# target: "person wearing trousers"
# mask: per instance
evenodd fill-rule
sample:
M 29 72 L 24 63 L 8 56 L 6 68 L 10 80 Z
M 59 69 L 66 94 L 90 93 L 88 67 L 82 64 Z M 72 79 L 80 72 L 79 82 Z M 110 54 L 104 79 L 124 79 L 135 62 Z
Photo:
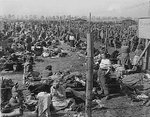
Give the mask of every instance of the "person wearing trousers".
M 109 78 L 110 71 L 111 67 L 111 62 L 108 58 L 107 54 L 103 53 L 105 54 L 100 55 L 102 56 L 102 59 L 99 66 L 98 75 L 98 81 L 100 85 L 102 92 L 104 95 L 105 96 L 107 97 L 109 94 L 109 90 L 107 85 L 107 81 Z

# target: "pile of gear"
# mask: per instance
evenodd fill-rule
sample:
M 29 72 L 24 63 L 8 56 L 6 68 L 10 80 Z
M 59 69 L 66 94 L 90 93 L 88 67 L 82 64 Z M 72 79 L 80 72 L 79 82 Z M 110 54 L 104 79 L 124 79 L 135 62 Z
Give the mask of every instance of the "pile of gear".
M 1 70 L 10 71 L 22 71 L 23 69 L 23 61 L 24 63 L 23 59 L 23 55 L 17 54 L 18 53 L 14 53 L 12 54 L 7 56 L 3 56 L 0 58 Z

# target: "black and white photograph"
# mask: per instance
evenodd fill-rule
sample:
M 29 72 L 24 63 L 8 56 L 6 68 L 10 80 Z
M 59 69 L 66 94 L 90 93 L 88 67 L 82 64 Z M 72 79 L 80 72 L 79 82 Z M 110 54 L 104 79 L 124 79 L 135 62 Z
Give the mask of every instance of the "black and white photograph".
M 0 0 L 0 117 L 150 117 L 150 0 Z

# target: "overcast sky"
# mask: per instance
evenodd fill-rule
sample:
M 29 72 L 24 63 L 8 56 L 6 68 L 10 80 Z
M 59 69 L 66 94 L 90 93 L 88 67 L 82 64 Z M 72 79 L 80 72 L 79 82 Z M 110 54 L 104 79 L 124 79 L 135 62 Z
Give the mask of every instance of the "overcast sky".
M 37 15 L 41 16 L 42 15 L 47 16 L 54 15 L 62 15 L 85 16 L 89 14 L 90 11 L 94 16 L 123 16 L 128 17 L 126 16 L 136 17 L 140 17 L 147 16 L 148 12 L 148 6 L 149 0 L 0 0 L 0 15 L 14 14 L 17 15 Z

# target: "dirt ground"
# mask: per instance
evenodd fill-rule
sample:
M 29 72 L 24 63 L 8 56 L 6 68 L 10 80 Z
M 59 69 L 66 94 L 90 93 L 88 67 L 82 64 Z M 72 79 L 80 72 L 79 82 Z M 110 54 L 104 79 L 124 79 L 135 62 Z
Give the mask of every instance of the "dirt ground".
M 97 108 L 97 109 L 95 108 L 92 112 L 93 117 L 150 117 L 150 112 L 148 107 L 145 107 L 141 106 L 141 103 L 143 102 L 133 102 L 126 96 L 117 96 L 105 102 L 104 103 L 106 108 L 101 109 Z M 85 72 L 85 59 L 81 57 L 79 57 L 75 52 L 71 52 L 73 53 L 70 53 L 70 56 L 63 58 L 58 58 L 54 59 L 38 57 L 38 60 L 42 60 L 38 62 L 37 61 L 34 67 L 36 71 L 40 71 L 44 69 L 47 65 L 52 65 L 53 67 L 53 72 L 59 71 L 66 69 L 70 69 L 73 71 L 80 71 Z M 21 86 L 22 84 L 22 80 L 23 74 L 21 73 L 1 73 L 0 80 L 0 85 L 1 83 L 1 79 L 2 77 L 7 78 L 11 78 L 14 82 L 18 82 Z M 66 45 L 65 48 L 67 48 Z

